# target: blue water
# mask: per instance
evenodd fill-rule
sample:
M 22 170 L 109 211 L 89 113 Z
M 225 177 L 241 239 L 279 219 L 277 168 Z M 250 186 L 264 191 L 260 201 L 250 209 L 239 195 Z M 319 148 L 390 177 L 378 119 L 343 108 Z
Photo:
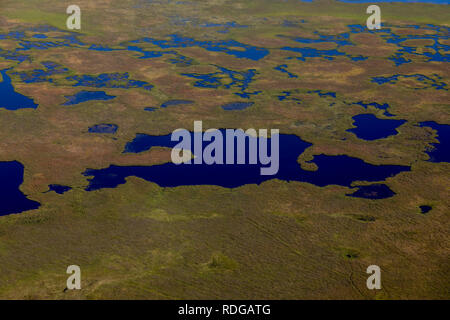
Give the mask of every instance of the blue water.
M 361 61 L 369 58 L 361 55 L 354 56 L 347 54 L 336 49 L 324 50 L 308 47 L 282 47 L 281 50 L 290 51 L 302 54 L 294 58 L 299 60 L 304 61 L 308 58 L 320 57 L 329 60 L 334 60 L 334 58 L 340 56 L 344 56 L 349 58 L 354 61 Z M 293 59 L 294 57 L 289 57 L 286 59 Z
M 7 60 L 22 62 L 30 59 L 28 55 L 25 55 L 15 51 L 5 50 L 4 50 L 0 48 L 0 57 L 1 57 Z
M 126 143 L 123 153 L 138 153 L 150 150 L 151 147 L 158 146 L 172 148 L 177 145 L 177 142 L 171 142 L 171 134 L 159 136 L 152 136 L 145 134 L 137 134 L 135 138 L 130 142 Z
M 430 158 L 428 161 L 433 162 L 450 162 L 450 125 L 444 124 L 439 124 L 433 121 L 426 121 L 419 124 L 422 127 L 427 127 L 431 128 L 437 132 L 436 138 L 440 143 L 432 143 L 431 146 L 432 146 L 430 150 L 426 151 Z
M 247 91 L 249 85 L 253 82 L 254 78 L 258 73 L 255 69 L 250 69 L 241 72 L 228 69 L 220 66 L 215 66 L 219 71 L 212 73 L 207 74 L 189 73 L 184 73 L 181 75 L 197 79 L 193 86 L 204 88 L 219 88 L 230 89 L 237 92 L 233 93 L 243 98 L 249 98 L 253 95 L 261 94 L 261 91 L 253 91 L 251 92 Z
M 25 33 L 21 31 L 12 31 L 8 33 L 8 37 L 12 39 L 19 40 L 23 39 L 24 37 L 25 39 Z
M 189 104 L 193 104 L 194 102 L 195 101 L 187 100 L 169 100 L 165 102 L 159 107 L 164 108 L 171 106 L 184 105 Z
M 222 109 L 227 111 L 236 110 L 242 110 L 247 108 L 253 105 L 255 103 L 251 102 L 232 102 L 230 103 L 229 103 L 222 105 Z
M 281 64 L 283 65 L 280 65 L 274 68 L 274 69 L 287 74 L 289 78 L 298 78 L 298 76 L 292 73 L 287 70 L 288 66 L 285 64 Z
M 279 170 L 277 174 L 272 176 L 266 176 L 260 175 L 261 164 L 220 165 L 216 164 L 211 165 L 201 164 L 184 164 L 176 165 L 172 163 L 150 166 L 119 166 L 113 165 L 103 169 L 87 169 L 83 174 L 89 177 L 89 185 L 85 190 L 90 191 L 105 188 L 113 188 L 126 182 L 125 177 L 135 176 L 155 183 L 162 187 L 173 187 L 185 185 L 216 185 L 228 188 L 233 188 L 248 184 L 257 184 L 272 179 L 278 179 L 286 181 L 298 181 L 307 182 L 318 186 L 335 185 L 350 186 L 355 181 L 380 181 L 404 171 L 410 171 L 410 166 L 388 165 L 374 165 L 367 163 L 362 160 L 344 155 L 333 156 L 323 155 L 317 155 L 310 161 L 318 166 L 318 171 L 308 171 L 301 168 L 297 161 L 298 156 L 312 144 L 301 140 L 298 136 L 279 134 L 280 144 L 280 154 Z M 173 147 L 178 143 L 170 141 L 170 135 L 162 136 L 151 136 L 144 134 L 138 134 L 135 139 L 126 145 L 124 152 L 138 153 L 148 150 L 154 146 Z M 191 142 L 194 136 L 191 132 Z M 246 148 L 248 156 L 248 142 Z
M 277 96 L 279 101 L 294 101 L 298 104 L 302 103 L 301 102 L 301 99 L 296 97 L 292 97 L 292 91 L 290 91 L 286 90 L 281 92 L 282 94 Z M 299 93 L 295 91 L 297 90 L 293 90 L 296 92 L 294 93 Z
M 244 44 L 234 40 L 203 41 L 199 41 L 194 39 L 174 34 L 169 36 L 171 40 L 159 40 L 152 38 L 144 38 L 134 41 L 135 43 L 144 42 L 151 43 L 163 49 L 192 47 L 197 46 L 203 48 L 209 51 L 222 52 L 240 58 L 245 58 L 256 61 L 263 58 L 269 54 L 269 50 L 267 49 Z M 239 48 L 242 50 L 237 50 L 234 48 Z
M 114 124 L 98 124 L 89 128 L 88 132 L 93 133 L 99 133 L 114 134 L 118 130 L 118 126 Z
M 30 200 L 20 191 L 19 187 L 23 183 L 24 169 L 23 165 L 15 160 L 10 162 L 0 162 L 0 192 L 1 196 L 0 207 L 0 216 L 10 214 L 23 212 L 24 211 L 36 209 L 40 207 L 40 203 Z
M 373 185 L 359 186 L 355 186 L 359 189 L 353 193 L 349 194 L 347 194 L 347 196 L 354 197 L 370 199 L 382 199 L 389 198 L 395 195 L 395 191 L 394 193 L 387 185 L 383 184 L 371 184 Z
M 296 104 L 300 104 L 302 100 L 300 98 L 291 96 L 293 93 L 298 94 L 302 94 L 301 90 L 295 89 L 293 90 L 288 90 L 282 91 L 280 95 L 277 96 L 278 100 L 281 101 L 292 101 L 298 103 Z M 317 95 L 321 98 L 336 98 L 336 92 L 329 92 L 322 90 L 310 90 L 305 93 L 309 94 L 313 94 Z M 336 103 L 332 102 L 334 103 L 330 103 L 330 106 L 332 106 Z
M 368 30 L 364 25 L 349 25 L 350 31 L 352 33 L 368 33 L 377 34 L 388 43 L 395 44 L 399 49 L 390 57 L 388 59 L 394 62 L 396 66 L 412 62 L 412 58 L 419 58 L 425 62 L 439 61 L 442 62 L 450 62 L 450 54 L 446 53 L 450 50 L 450 46 L 440 43 L 444 40 L 448 40 L 450 28 L 443 26 L 438 26 L 430 24 L 418 26 L 420 25 L 388 25 L 383 23 L 381 29 L 377 30 Z M 433 33 L 402 35 L 395 34 L 390 27 L 401 28 L 412 28 L 420 30 L 433 31 L 435 32 Z M 425 45 L 422 47 L 426 50 L 416 50 L 419 48 L 404 44 L 408 40 L 425 40 L 432 41 L 432 45 Z
M 98 45 L 92 44 L 94 45 L 92 45 L 88 48 L 89 50 L 102 51 L 107 52 L 116 50 L 118 49 L 113 49 L 108 46 Z
M 232 40 L 198 40 L 174 34 L 169 36 L 166 40 L 151 38 L 143 38 L 126 42 L 112 48 L 106 44 L 85 44 L 79 40 L 76 33 L 44 26 L 31 29 L 27 29 L 27 32 L 10 32 L 6 34 L 0 34 L 0 40 L 7 39 L 18 41 L 19 47 L 13 51 L 0 49 L 0 57 L 10 60 L 19 61 L 32 60 L 29 56 L 22 52 L 32 50 L 44 50 L 59 47 L 69 47 L 107 52 L 117 50 L 139 51 L 142 55 L 138 57 L 142 59 L 161 57 L 166 54 L 175 55 L 168 62 L 181 66 L 188 66 L 193 63 L 193 59 L 182 56 L 173 50 L 156 51 L 152 50 L 148 51 L 136 45 L 140 43 L 149 43 L 164 49 L 172 49 L 190 47 L 199 47 L 209 51 L 222 52 L 238 58 L 244 58 L 257 61 L 265 57 L 270 53 L 269 49 L 245 44 Z M 361 61 L 369 58 L 361 55 L 353 56 L 341 50 L 346 46 L 354 45 L 350 40 L 349 33 L 376 33 L 387 43 L 398 45 L 398 50 L 388 58 L 398 66 L 403 64 L 412 62 L 412 58 L 418 58 L 426 62 L 435 61 L 450 62 L 449 45 L 441 43 L 449 38 L 449 27 L 428 24 L 422 25 L 404 25 L 392 26 L 384 23 L 381 30 L 368 30 L 365 25 L 348 25 L 350 32 L 344 32 L 334 35 L 323 34 L 316 31 L 314 36 L 310 38 L 303 37 L 289 38 L 294 41 L 304 44 L 335 43 L 338 49 L 326 50 L 321 50 L 314 48 L 295 48 L 287 46 L 281 49 L 296 52 L 302 54 L 297 57 L 288 57 L 287 60 L 296 58 L 303 61 L 308 58 L 319 57 L 330 60 L 340 56 L 344 56 L 354 61 Z M 223 28 L 216 32 L 227 33 L 232 28 L 248 27 L 234 22 L 228 22 L 223 24 L 207 23 L 199 24 L 197 26 Z M 431 30 L 436 33 L 399 35 L 394 32 L 390 27 L 401 28 L 412 28 L 422 30 Z M 404 43 L 408 40 L 429 40 L 433 43 L 421 46 L 426 50 L 420 50 L 416 47 Z M 283 25 L 288 27 L 297 26 L 301 23 L 305 23 L 305 20 L 293 21 L 284 20 Z M 44 33 L 56 31 L 63 35 L 48 35 Z M 448 0 L 444 2 L 423 0 L 428 2 L 439 3 L 448 3 Z M 29 34 L 30 30 L 34 33 Z
M 398 134 L 397 128 L 406 122 L 406 120 L 382 119 L 377 118 L 374 114 L 360 114 L 353 117 L 354 122 L 353 125 L 357 127 L 346 130 L 349 132 L 353 132 L 358 138 L 370 141 L 371 140 L 375 140 L 385 138 L 389 136 Z
M 68 73 L 68 69 L 54 62 L 47 61 L 41 63 L 45 69 L 36 69 L 31 71 L 21 72 L 14 72 L 20 77 L 22 82 L 29 83 L 34 83 L 47 82 L 54 83 L 52 76 L 57 75 Z
M 138 52 L 143 54 L 138 58 L 142 59 L 157 58 L 162 56 L 166 54 L 178 54 L 174 51 L 152 51 L 154 50 L 148 51 L 143 49 L 143 48 L 134 45 L 132 46 L 127 46 L 127 50 L 129 51 L 133 51 Z M 137 41 L 132 41 L 130 42 L 134 43 Z
M 421 213 L 424 214 L 425 214 L 432 210 L 432 207 L 427 205 L 423 205 L 418 207 L 421 209 Z
M 33 35 L 33 38 L 43 39 L 48 38 L 45 34 L 37 34 Z
M 78 75 L 66 77 L 66 80 L 73 82 L 73 87 L 80 86 L 102 88 L 122 88 L 126 89 L 133 88 L 142 88 L 150 91 L 154 86 L 144 81 L 130 79 L 128 73 L 104 73 L 99 75 Z M 13 73 L 20 76 L 22 82 L 29 83 L 33 83 L 46 82 L 55 83 L 53 76 L 68 73 L 69 70 L 57 63 L 48 61 L 40 63 L 46 68 L 44 69 L 37 69 L 30 71 Z M 89 98 L 89 94 L 83 91 L 79 97 L 74 97 L 74 99 L 80 99 Z M 98 94 L 101 100 L 109 100 L 108 96 L 104 96 L 105 99 L 102 99 L 102 95 Z M 92 94 L 93 98 L 97 94 Z
M 65 106 L 78 104 L 84 102 L 94 100 L 110 100 L 115 98 L 117 96 L 108 95 L 103 91 L 85 91 L 83 90 L 71 96 L 66 96 L 64 97 L 68 100 L 62 104 Z
M 334 92 L 327 92 L 320 90 L 310 90 L 312 91 L 308 91 L 308 93 L 315 93 L 319 95 L 319 97 L 323 98 L 328 97 L 336 98 L 336 93 Z
M 60 185 L 56 184 L 50 184 L 49 186 L 49 190 L 47 192 L 53 191 L 54 192 L 58 194 L 63 194 L 68 191 L 72 189 L 71 187 L 67 186 Z
M 381 76 L 379 77 L 373 77 L 371 81 L 380 85 L 388 83 L 391 84 L 396 84 L 399 79 L 413 79 L 417 81 L 418 85 L 412 89 L 416 90 L 420 90 L 424 89 L 433 88 L 437 90 L 444 90 L 448 91 L 446 83 L 442 81 L 441 82 L 442 78 L 436 74 L 430 75 L 432 76 L 427 76 L 419 74 L 415 74 L 407 75 L 398 74 L 388 77 Z
M 16 49 L 16 51 L 25 51 L 33 49 L 42 50 L 46 50 L 51 48 L 62 47 L 68 47 L 70 46 L 67 42 L 63 41 L 37 41 L 23 40 L 19 43 L 20 47 L 20 48 Z
M 375 107 L 375 108 L 380 110 L 384 110 L 384 115 L 389 117 L 393 116 L 395 116 L 387 111 L 387 109 L 390 107 L 388 103 L 380 104 L 375 102 L 369 103 L 364 103 L 363 101 L 359 101 L 351 104 L 358 105 L 359 105 L 365 108 L 366 109 L 370 106 Z
M 15 91 L 10 78 L 7 74 L 7 69 L 3 70 L 0 70 L 0 73 L 2 77 L 2 82 L 0 82 L 0 108 L 4 108 L 8 110 L 16 110 L 24 108 L 30 108 L 35 109 L 39 106 L 33 102 L 33 100 Z
M 129 79 L 129 73 L 104 73 L 97 76 L 90 75 L 74 76 L 67 77 L 66 80 L 73 81 L 77 82 L 73 84 L 74 87 L 79 86 L 91 87 L 102 88 L 122 88 L 126 89 L 133 88 L 143 88 L 147 90 L 152 90 L 153 86 L 144 81 L 135 80 Z

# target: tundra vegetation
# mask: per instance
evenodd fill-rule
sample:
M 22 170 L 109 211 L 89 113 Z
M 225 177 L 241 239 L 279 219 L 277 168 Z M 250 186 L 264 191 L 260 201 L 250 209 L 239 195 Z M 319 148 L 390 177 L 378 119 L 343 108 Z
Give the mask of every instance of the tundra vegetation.
M 449 68 L 448 59 L 450 8 L 446 5 L 411 3 L 380 3 L 382 22 L 381 30 L 367 30 L 367 5 L 323 0 L 308 2 L 293 0 L 195 0 L 179 1 L 157 0 L 76 0 L 81 10 L 81 30 L 66 30 L 67 2 L 52 0 L 1 0 L 0 9 L 0 93 L 0 163 L 23 165 L 23 184 L 11 187 L 35 205 L 29 210 L 0 216 L 0 299 L 108 299 L 125 298 L 148 299 L 386 299 L 449 298 L 449 165 L 444 132 L 450 123 L 448 99 Z M 195 120 L 203 120 L 203 128 L 279 129 L 281 134 L 298 136 L 310 145 L 296 159 L 302 170 L 318 170 L 313 157 L 345 155 L 378 166 L 394 165 L 410 168 L 377 182 L 355 181 L 350 185 L 317 185 L 307 182 L 272 179 L 231 189 L 212 185 L 185 185 L 167 188 L 131 175 L 119 186 L 88 191 L 89 181 L 85 170 L 121 166 L 159 166 L 171 161 L 171 148 L 157 145 L 141 152 L 124 152 L 125 146 L 139 134 L 166 136 L 178 128 L 191 128 Z M 364 122 L 354 124 L 359 114 L 373 114 L 375 119 L 403 120 L 388 134 L 376 134 L 374 139 L 361 139 L 357 134 Z M 66 290 L 67 266 L 81 266 L 81 290 Z M 366 268 L 371 265 L 381 266 L 381 290 L 368 290 Z M 11 199 L 3 187 L 6 178 L 0 182 L 0 209 Z M 6 97 L 26 99 L 28 108 L 15 108 Z

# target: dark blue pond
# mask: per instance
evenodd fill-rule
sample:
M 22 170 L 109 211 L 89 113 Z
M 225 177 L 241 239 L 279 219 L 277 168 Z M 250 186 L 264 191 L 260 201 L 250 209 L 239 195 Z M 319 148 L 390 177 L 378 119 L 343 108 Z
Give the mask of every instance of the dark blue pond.
M 8 69 L 4 70 L 0 70 L 0 73 L 2 77 L 2 82 L 0 82 L 0 108 L 4 108 L 8 110 L 16 110 L 24 108 L 29 108 L 36 109 L 38 105 L 31 99 L 15 91 L 10 78 L 6 72 Z
M 108 95 L 103 91 L 84 91 L 84 90 L 79 92 L 72 96 L 66 96 L 64 97 L 68 100 L 63 104 L 65 106 L 78 104 L 84 102 L 94 100 L 110 100 L 115 98 L 117 96 Z
M 348 129 L 347 132 L 353 132 L 358 138 L 366 140 L 373 140 L 385 138 L 389 136 L 398 134 L 397 128 L 406 122 L 406 120 L 382 119 L 377 118 L 374 114 L 360 114 L 353 117 L 354 122 L 353 124 L 357 128 Z
M 94 44 L 89 47 L 89 50 L 102 51 L 103 51 L 107 52 L 116 50 L 118 49 L 113 49 L 108 46 L 98 45 L 97 45 Z
M 427 205 L 423 205 L 418 207 L 421 209 L 421 213 L 424 214 L 425 214 L 432 210 L 432 207 Z
M 90 127 L 88 131 L 91 133 L 99 133 L 114 134 L 118 130 L 118 126 L 114 124 L 98 124 L 91 127 Z
M 47 192 L 53 191 L 54 192 L 58 194 L 63 194 L 68 191 L 72 189 L 71 187 L 62 185 L 54 184 L 50 184 L 49 186 L 49 190 Z
M 0 162 L 0 192 L 1 196 L 0 207 L 0 215 L 4 215 L 23 212 L 24 211 L 36 209 L 40 207 L 40 203 L 30 200 L 20 191 L 19 187 L 23 183 L 24 169 L 23 165 L 15 160 L 10 162 Z
M 113 188 L 126 182 L 125 178 L 131 176 L 139 177 L 148 181 L 154 182 L 163 187 L 173 187 L 185 185 L 216 185 L 229 188 L 238 187 L 247 184 L 257 184 L 272 179 L 278 179 L 286 181 L 298 181 L 307 182 L 318 186 L 335 185 L 350 186 L 355 181 L 382 181 L 404 171 L 410 171 L 410 166 L 388 165 L 374 165 L 367 163 L 362 160 L 343 155 L 334 156 L 322 155 L 316 155 L 311 162 L 318 166 L 318 171 L 308 171 L 301 168 L 297 161 L 298 156 L 311 145 L 294 135 L 288 135 L 280 134 L 279 170 L 275 175 L 269 176 L 260 175 L 261 164 L 222 165 L 218 164 L 209 165 L 205 164 L 183 164 L 177 165 L 172 163 L 150 166 L 119 166 L 113 165 L 103 169 L 87 169 L 83 174 L 89 177 L 89 186 L 85 189 L 89 191 L 105 188 Z M 134 140 L 126 145 L 124 152 L 132 152 L 136 153 L 148 150 L 154 146 L 173 147 L 178 143 L 170 141 L 171 135 L 161 136 L 151 136 L 139 133 Z M 249 139 L 256 139 L 247 136 L 246 153 L 248 159 Z M 193 141 L 195 135 L 191 132 L 191 141 Z M 270 150 L 270 138 L 267 142 Z
M 142 56 L 138 57 L 141 59 L 157 58 L 162 56 L 166 54 L 178 54 L 174 51 L 152 51 L 154 50 L 148 51 L 138 46 L 133 45 L 131 46 L 131 45 L 126 47 L 128 51 L 133 51 L 142 53 Z M 131 41 L 133 43 L 137 41 Z
M 383 199 L 391 197 L 395 195 L 395 194 L 387 185 L 383 184 L 373 184 L 371 185 L 361 186 L 357 186 L 358 190 L 351 194 L 347 194 L 347 196 L 354 197 L 370 199 Z
M 227 111 L 236 110 L 242 110 L 247 108 L 253 105 L 255 103 L 253 102 L 232 102 L 230 103 L 229 103 L 222 105 L 222 109 Z
M 34 37 L 32 38 L 44 39 L 48 37 L 44 34 L 36 34 L 32 36 Z
M 171 134 L 167 135 L 157 136 L 152 136 L 145 134 L 137 134 L 135 138 L 130 142 L 128 142 L 125 146 L 123 153 L 138 153 L 150 150 L 150 148 L 156 146 L 172 148 L 177 145 L 177 142 L 171 141 Z
M 432 143 L 432 148 L 426 152 L 430 158 L 428 161 L 435 162 L 450 162 L 450 125 L 444 124 L 439 124 L 435 122 L 431 121 L 426 121 L 419 124 L 422 127 L 427 127 L 431 128 L 437 132 L 436 138 L 440 143 Z
M 195 101 L 187 100 L 169 100 L 165 102 L 159 106 L 162 108 L 166 108 L 167 107 L 180 105 L 193 104 L 194 102 Z

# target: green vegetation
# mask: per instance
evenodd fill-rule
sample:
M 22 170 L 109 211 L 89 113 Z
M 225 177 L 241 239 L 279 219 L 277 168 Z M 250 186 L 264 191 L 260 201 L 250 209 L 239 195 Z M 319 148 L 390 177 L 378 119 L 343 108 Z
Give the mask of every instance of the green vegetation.
M 317 57 L 304 61 L 284 59 L 297 54 L 275 49 L 287 46 L 308 46 L 325 50 L 337 48 L 333 43 L 304 45 L 294 41 L 295 37 L 316 37 L 314 31 L 332 35 L 348 31 L 348 24 L 365 24 L 367 5 L 320 1 L 314 2 L 263 0 L 254 1 L 230 0 L 169 2 L 78 0 L 82 13 L 81 41 L 118 48 L 121 43 L 147 36 L 163 40 L 172 33 L 203 40 L 232 39 L 250 45 L 270 49 L 270 54 L 262 60 L 239 59 L 226 53 L 209 51 L 193 46 L 174 50 L 195 61 L 191 66 L 172 64 L 167 56 L 139 60 L 140 53 L 125 50 L 108 52 L 63 47 L 26 51 L 33 58 L 20 64 L 0 57 L 0 69 L 14 67 L 14 72 L 42 69 L 41 62 L 52 61 L 69 69 L 68 74 L 56 75 L 54 83 L 23 83 L 18 75 L 10 74 L 16 91 L 33 99 L 40 105 L 36 110 L 24 109 L 11 111 L 0 108 L 0 161 L 19 160 L 25 167 L 24 183 L 19 187 L 29 198 L 43 204 L 39 209 L 0 217 L 0 299 L 314 299 L 327 298 L 350 299 L 448 299 L 448 277 L 449 163 L 429 163 L 425 150 L 435 141 L 435 132 L 416 125 L 423 120 L 450 124 L 447 90 L 414 90 L 415 83 L 408 80 L 396 85 L 377 85 L 369 80 L 375 76 L 390 76 L 397 73 L 438 75 L 449 84 L 448 65 L 443 62 L 425 63 L 422 58 L 398 67 L 388 59 L 398 48 L 371 34 L 349 34 L 354 45 L 343 49 L 348 54 L 370 56 L 366 61 L 354 61 L 340 56 L 331 61 Z M 373 164 L 412 165 L 412 170 L 387 179 L 385 183 L 396 193 L 395 197 L 378 200 L 347 197 L 354 189 L 337 186 L 319 187 L 305 183 L 272 180 L 261 184 L 229 189 L 212 186 L 191 186 L 164 188 L 134 177 L 116 188 L 86 192 L 87 178 L 81 174 L 88 168 L 104 168 L 110 165 L 154 165 L 170 161 L 170 150 L 157 147 L 140 154 L 123 154 L 124 145 L 140 133 L 166 135 L 177 128 L 192 128 L 193 120 L 203 120 L 203 128 L 279 128 L 281 133 L 294 134 L 313 144 L 297 160 L 304 169 L 315 170 L 314 165 L 306 163 L 316 154 L 349 155 Z M 46 24 L 65 30 L 65 3 L 53 0 L 6 0 L 0 4 L 0 34 Z M 238 71 L 254 69 L 258 72 L 248 91 L 263 91 L 250 99 L 256 104 L 242 111 L 224 111 L 220 105 L 242 99 L 229 90 L 193 87 L 194 81 L 182 73 L 209 73 L 217 71 L 215 65 Z M 128 71 L 130 78 L 154 84 L 153 90 L 109 88 L 96 89 L 118 97 L 109 101 L 91 101 L 68 107 L 60 106 L 83 87 L 72 87 L 66 76 L 103 74 Z M 409 122 L 399 128 L 399 135 L 365 142 L 346 130 L 353 125 L 352 115 L 369 112 L 383 118 L 383 110 L 346 103 L 358 101 L 389 103 L 389 112 Z M 429 23 L 448 26 L 450 11 L 438 5 L 416 4 L 381 4 L 383 22 L 400 25 Z M 374 292 L 366 289 L 366 268 L 373 263 L 382 267 L 382 291 Z M 74 263 L 82 269 L 82 291 L 64 291 L 67 277 L 66 268 Z M 222 24 L 232 20 L 249 28 L 229 28 L 229 34 L 190 23 L 182 24 L 183 20 Z M 114 123 L 120 127 L 114 136 L 89 134 L 87 128 L 98 123 Z M 145 111 L 146 107 L 159 106 L 168 99 L 194 100 L 195 104 L 162 108 L 153 112 Z M 52 192 L 44 193 L 52 183 L 72 186 L 72 190 L 61 195 Z M 298 78 L 291 78 L 273 68 L 284 63 Z M 315 90 L 336 91 L 336 99 L 308 93 Z M 17 48 L 17 42 L 0 39 L 0 49 Z M 301 102 L 277 99 L 287 89 Z M 421 204 L 432 204 L 433 209 L 425 215 L 417 213 Z M 282 27 L 284 19 L 299 22 L 299 27 Z M 142 44 L 145 50 L 162 50 L 155 45 Z M 416 43 L 423 50 L 427 43 Z

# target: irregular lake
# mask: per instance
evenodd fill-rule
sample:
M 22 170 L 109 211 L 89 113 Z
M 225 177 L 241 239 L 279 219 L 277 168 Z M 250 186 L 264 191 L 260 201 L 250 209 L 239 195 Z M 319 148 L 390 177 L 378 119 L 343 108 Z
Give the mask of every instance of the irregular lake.
M 71 187 L 62 185 L 54 184 L 50 184 L 49 186 L 49 190 L 47 192 L 53 191 L 58 194 L 63 194 L 68 191 L 72 189 Z
M 10 162 L 0 162 L 0 192 L 1 196 L 0 207 L 0 216 L 10 214 L 23 212 L 24 211 L 36 209 L 40 207 L 40 203 L 35 201 L 30 200 L 23 194 L 19 188 L 23 182 L 24 170 L 24 166 L 20 163 L 16 161 L 12 161 Z
M 350 187 L 354 181 L 382 181 L 404 171 L 410 171 L 410 166 L 390 165 L 374 165 L 367 163 L 360 159 L 344 155 L 332 156 L 322 154 L 314 156 L 312 162 L 318 166 L 318 171 L 310 171 L 302 169 L 297 161 L 298 156 L 311 145 L 294 135 L 279 134 L 280 146 L 279 172 L 275 175 L 269 176 L 260 175 L 260 165 L 243 164 L 239 165 L 228 165 L 184 164 L 176 165 L 172 163 L 150 166 L 119 166 L 113 165 L 103 169 L 87 169 L 83 174 L 89 177 L 89 185 L 85 190 L 90 191 L 105 188 L 113 188 L 125 183 L 125 177 L 135 176 L 155 183 L 163 187 L 173 187 L 187 185 L 215 185 L 229 188 L 233 188 L 249 184 L 258 184 L 271 179 L 278 179 L 286 181 L 296 181 L 307 182 L 318 186 L 337 185 Z M 159 136 L 152 136 L 144 134 L 138 134 L 135 139 L 126 145 L 124 152 L 138 153 L 148 150 L 154 146 L 159 146 L 173 148 L 178 142 L 170 141 L 171 135 Z M 247 140 L 246 149 L 247 158 L 249 146 Z M 255 139 L 247 136 L 248 140 Z M 191 141 L 194 136 L 191 132 Z
M 377 118 L 374 114 L 360 114 L 353 117 L 354 121 L 353 125 L 357 128 L 348 129 L 347 132 L 353 132 L 358 138 L 370 141 L 371 140 L 375 140 L 385 138 L 389 136 L 398 134 L 397 128 L 406 122 L 406 120 L 382 119 Z
M 2 77 L 2 82 L 0 82 L 0 108 L 4 108 L 8 110 L 16 110 L 24 108 L 29 108 L 36 109 L 38 105 L 31 99 L 15 91 L 10 78 L 6 72 L 8 69 L 0 70 L 0 73 Z
M 432 207 L 427 205 L 423 205 L 418 207 L 421 209 L 421 213 L 424 214 L 425 214 L 432 210 Z
M 84 102 L 94 100 L 110 100 L 115 98 L 117 96 L 108 95 L 103 91 L 85 91 L 83 90 L 71 96 L 66 96 L 64 97 L 68 100 L 63 104 L 65 106 L 78 104 Z

